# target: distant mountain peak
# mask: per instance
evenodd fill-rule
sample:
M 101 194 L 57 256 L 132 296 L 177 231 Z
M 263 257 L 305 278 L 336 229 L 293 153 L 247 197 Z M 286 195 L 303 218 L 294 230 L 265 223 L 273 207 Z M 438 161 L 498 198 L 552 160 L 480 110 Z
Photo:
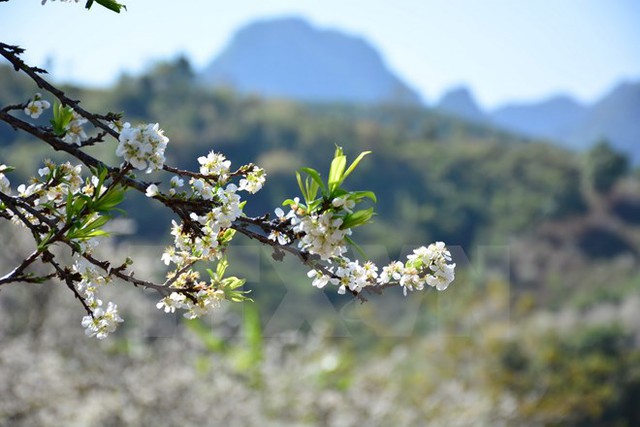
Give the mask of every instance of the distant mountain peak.
M 310 101 L 341 101 L 363 103 L 396 102 L 401 103 L 420 104 L 420 97 L 388 69 L 382 57 L 376 49 L 364 39 L 335 30 L 317 28 L 300 17 L 284 17 L 253 22 L 238 30 L 222 53 L 207 66 L 202 73 L 202 81 L 208 84 L 230 86 L 241 92 L 258 94 L 269 97 L 279 97 Z
M 491 114 L 492 121 L 499 126 L 531 136 L 545 138 L 558 141 L 564 141 L 586 114 L 587 108 L 568 95 L 557 95 L 541 101 L 526 103 L 510 103 L 495 110 Z
M 460 87 L 456 87 L 446 92 L 437 104 L 437 109 L 446 113 L 460 117 L 472 121 L 481 122 L 485 120 L 486 118 L 483 112 L 478 105 L 471 91 L 467 87 L 461 86 Z

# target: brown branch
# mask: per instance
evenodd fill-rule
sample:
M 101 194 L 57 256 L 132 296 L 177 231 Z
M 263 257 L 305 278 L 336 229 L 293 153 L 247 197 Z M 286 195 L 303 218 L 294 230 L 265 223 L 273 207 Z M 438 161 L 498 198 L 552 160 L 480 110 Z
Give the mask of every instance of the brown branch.
M 0 278 L 0 285 L 13 282 L 22 281 L 23 278 L 26 277 L 23 273 L 26 268 L 27 268 L 37 260 L 41 254 L 41 250 L 35 250 L 30 256 L 23 260 L 23 262 L 12 270 L 12 271 Z
M 83 297 L 75 287 L 75 283 L 79 280 L 74 277 L 74 273 L 72 273 L 66 269 L 62 269 L 59 264 L 55 262 L 53 254 L 47 252 L 48 256 L 46 261 L 53 266 L 57 273 L 58 278 L 64 281 L 68 288 L 72 291 L 74 295 L 81 303 L 88 314 L 94 319 L 94 314 Z
M 39 75 L 47 71 L 36 67 L 29 66 L 19 57 L 25 50 L 17 46 L 8 45 L 4 43 L 0 43 L 0 55 L 4 56 L 13 66 L 16 71 L 21 71 L 28 75 L 39 87 L 47 91 L 57 97 L 63 105 L 67 105 L 71 107 L 80 115 L 85 118 L 97 128 L 101 129 L 118 140 L 119 134 L 103 122 L 111 119 L 115 119 L 117 115 L 110 114 L 104 115 L 98 115 L 89 112 L 80 107 L 80 100 L 74 100 L 66 96 L 64 92 L 51 84 Z
M 91 168 L 106 168 L 114 183 L 120 182 L 126 186 L 145 193 L 149 183 L 133 179 L 126 175 L 131 168 L 130 164 L 123 168 L 114 168 L 85 153 L 77 146 L 65 143 L 48 129 L 32 125 L 11 115 L 9 111 L 24 108 L 24 104 L 17 104 L 0 109 L 0 119 L 8 123 L 15 129 L 20 129 L 27 132 L 50 145 L 54 150 L 66 152 Z M 82 146 L 92 145 L 102 141 L 107 134 L 118 139 L 120 134 L 103 122 L 117 120 L 119 116 L 111 113 L 104 115 L 93 114 L 80 107 L 80 101 L 68 98 L 64 93 L 39 75 L 47 70 L 28 66 L 19 57 L 25 50 L 18 47 L 0 43 L 0 55 L 4 56 L 13 66 L 15 70 L 24 72 L 40 87 L 58 98 L 63 105 L 68 105 L 97 128 L 103 129 L 98 135 L 85 141 Z M 232 228 L 250 238 L 272 247 L 278 253 L 289 252 L 307 266 L 319 270 L 333 278 L 338 278 L 318 261 L 317 257 L 289 245 L 282 246 L 268 238 L 265 234 L 275 231 L 287 233 L 292 242 L 297 236 L 292 235 L 289 224 L 269 221 L 268 214 L 261 217 L 250 218 L 242 216 L 235 221 Z M 154 198 L 170 209 L 182 219 L 187 230 L 196 233 L 200 230 L 200 225 L 189 219 L 189 212 L 205 212 L 216 202 L 199 199 L 187 200 L 160 195 Z M 137 279 L 132 274 L 125 274 L 121 268 L 113 269 L 108 262 L 98 260 L 87 254 L 82 254 L 86 259 L 103 269 L 109 274 L 138 286 L 155 289 L 166 295 L 168 286 Z M 163 170 L 174 174 L 217 182 L 213 177 L 164 165 Z M 255 167 L 248 163 L 228 175 L 232 177 L 244 174 Z M 258 227 L 264 234 L 249 230 L 250 226 Z M 365 300 L 360 292 L 350 291 L 356 297 Z
M 47 143 L 56 151 L 63 151 L 79 160 L 87 166 L 91 168 L 106 168 L 112 177 L 117 177 L 124 185 L 145 193 L 148 184 L 131 178 L 123 174 L 121 169 L 108 166 L 107 164 L 84 152 L 78 146 L 66 143 L 46 129 L 31 124 L 15 117 L 5 111 L 0 110 L 0 120 L 4 121 L 9 124 L 15 129 L 19 129 L 24 131 Z

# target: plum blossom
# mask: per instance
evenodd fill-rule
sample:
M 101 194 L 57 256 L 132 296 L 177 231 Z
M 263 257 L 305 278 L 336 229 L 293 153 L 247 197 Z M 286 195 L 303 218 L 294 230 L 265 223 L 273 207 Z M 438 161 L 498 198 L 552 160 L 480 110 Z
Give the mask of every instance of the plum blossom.
M 352 210 L 355 206 L 355 201 L 352 200 L 346 197 L 337 197 L 333 199 L 332 204 L 335 208 L 342 209 L 349 213 L 350 213 L 354 212 Z
M 24 110 L 25 114 L 34 119 L 38 119 L 44 110 L 50 108 L 50 103 L 47 101 L 42 99 L 41 93 L 36 93 L 33 99 L 27 105 Z
M 141 170 L 146 170 L 146 173 L 162 169 L 165 159 L 164 153 L 169 140 L 164 134 L 164 131 L 160 129 L 158 123 L 131 127 L 130 123 L 125 123 L 119 137 L 119 144 L 116 150 L 116 155 L 122 157 L 135 168 Z
M 171 188 L 172 187 L 183 187 L 184 185 L 184 180 L 177 176 L 173 176 L 170 181 Z
M 0 164 L 0 191 L 6 194 L 10 194 L 11 193 L 10 182 L 3 172 L 7 170 L 7 166 L 3 164 Z
M 305 250 L 311 254 L 317 254 L 324 260 L 328 260 L 334 257 L 338 257 L 347 251 L 345 237 L 351 234 L 351 229 L 341 229 L 343 218 L 335 217 L 333 213 L 328 210 L 320 214 L 303 215 L 301 218 L 293 218 L 294 225 L 293 232 L 303 234 L 298 243 L 299 248 Z
M 217 177 L 222 180 L 226 180 L 228 175 L 231 162 L 225 158 L 226 157 L 222 154 L 212 151 L 206 156 L 202 156 L 197 159 L 200 165 L 200 173 L 204 175 L 212 175 Z
M 88 315 L 83 317 L 81 324 L 85 329 L 85 334 L 90 337 L 97 336 L 95 337 L 101 340 L 107 337 L 108 335 L 116 330 L 118 323 L 123 322 L 123 319 L 119 316 L 116 304 L 109 302 L 106 310 L 100 307 L 96 308 L 93 312 L 93 316 Z
M 73 117 L 69 124 L 65 128 L 66 132 L 62 140 L 65 142 L 75 144 L 79 146 L 82 145 L 82 141 L 88 137 L 82 127 L 82 125 L 88 121 L 77 113 L 78 112 L 73 111 Z
M 245 178 L 241 179 L 239 183 L 239 190 L 243 190 L 247 191 L 252 194 L 257 193 L 263 186 L 265 182 L 266 178 L 266 174 L 264 169 L 254 166 L 253 170 L 247 174 Z
M 157 185 L 155 184 L 150 184 L 147 188 L 145 194 L 147 197 L 151 198 L 159 194 L 159 190 Z

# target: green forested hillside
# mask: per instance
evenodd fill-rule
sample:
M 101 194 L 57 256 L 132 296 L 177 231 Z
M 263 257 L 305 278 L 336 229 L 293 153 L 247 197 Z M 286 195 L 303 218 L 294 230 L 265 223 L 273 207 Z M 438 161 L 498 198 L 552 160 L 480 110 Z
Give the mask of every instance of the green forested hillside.
M 270 211 L 297 190 L 293 173 L 298 166 L 309 165 L 325 171 L 336 144 L 343 146 L 352 156 L 366 149 L 374 152 L 362 166 L 362 173 L 352 182 L 353 186 L 374 190 L 379 197 L 377 234 L 392 228 L 397 242 L 440 239 L 467 249 L 478 243 L 504 243 L 509 235 L 521 232 L 543 218 L 557 218 L 583 211 L 578 160 L 562 150 L 474 124 L 469 124 L 424 109 L 392 106 L 305 105 L 282 101 L 237 96 L 230 92 L 208 90 L 196 85 L 187 61 L 179 60 L 173 63 L 159 65 L 140 78 L 123 77 L 112 91 L 97 91 L 69 88 L 69 92 L 81 99 L 87 108 L 99 111 L 124 111 L 128 121 L 160 121 L 171 141 L 168 161 L 182 167 L 194 167 L 196 157 L 212 150 L 221 151 L 236 164 L 254 162 L 265 168 L 269 176 L 267 187 L 248 208 L 250 214 Z M 27 153 L 42 152 L 39 144 L 1 125 L 2 145 L 8 148 L 8 161 L 17 164 L 38 160 L 33 156 L 25 157 Z M 30 95 L 28 88 L 12 83 L 4 86 L 14 89 L 0 93 L 1 103 L 17 102 Z M 154 212 L 131 209 L 130 213 L 143 223 L 145 215 L 156 218 Z M 0 69 L 4 79 L 17 80 L 10 69 Z M 144 236 L 151 238 L 156 230 L 140 228 Z M 111 148 L 99 147 L 107 153 Z

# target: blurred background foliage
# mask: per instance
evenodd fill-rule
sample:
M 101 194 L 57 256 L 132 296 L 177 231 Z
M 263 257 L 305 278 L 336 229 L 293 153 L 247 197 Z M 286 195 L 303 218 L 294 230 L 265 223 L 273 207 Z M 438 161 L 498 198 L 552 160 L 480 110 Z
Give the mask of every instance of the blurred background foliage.
M 187 322 L 155 312 L 156 295 L 116 285 L 111 289 L 126 321 L 118 335 L 98 344 L 83 337 L 79 322 L 83 310 L 59 284 L 5 286 L 0 293 L 0 425 L 467 425 L 629 426 L 640 425 L 640 283 L 637 259 L 640 248 L 640 174 L 604 140 L 583 155 L 418 106 L 318 104 L 266 99 L 200 86 L 186 58 L 158 64 L 141 77 L 124 76 L 108 91 L 69 86 L 64 89 L 92 112 L 123 111 L 130 122 L 159 122 L 169 137 L 168 164 L 195 169 L 197 157 L 211 150 L 222 152 L 237 166 L 254 161 L 268 172 L 267 186 L 245 207 L 250 216 L 272 211 L 297 190 L 293 171 L 303 165 L 326 171 L 336 143 L 351 157 L 372 150 L 350 182 L 352 189 L 373 190 L 378 197 L 376 223 L 357 232 L 356 239 L 379 263 L 404 255 L 409 247 L 443 239 L 452 248 L 459 267 L 457 279 L 447 293 L 414 293 L 406 298 L 391 290 L 361 306 L 348 297 L 311 288 L 303 269 L 290 260 L 275 263 L 268 252 L 240 239 L 241 250 L 231 253 L 233 273 L 246 276 L 255 303 L 244 307 L 225 307 L 214 319 Z M 104 251 L 117 257 L 132 254 L 140 273 L 162 278 L 159 256 L 167 241 L 171 215 L 141 196 L 128 197 L 120 233 Z M 33 175 L 44 158 L 65 159 L 41 143 L 0 123 L 0 159 L 18 169 L 9 176 L 14 186 Z M 7 66 L 0 67 L 0 106 L 25 101 L 37 90 Z M 3 223 L 2 268 L 6 270 L 29 249 L 29 242 Z M 115 165 L 114 141 L 90 149 Z

